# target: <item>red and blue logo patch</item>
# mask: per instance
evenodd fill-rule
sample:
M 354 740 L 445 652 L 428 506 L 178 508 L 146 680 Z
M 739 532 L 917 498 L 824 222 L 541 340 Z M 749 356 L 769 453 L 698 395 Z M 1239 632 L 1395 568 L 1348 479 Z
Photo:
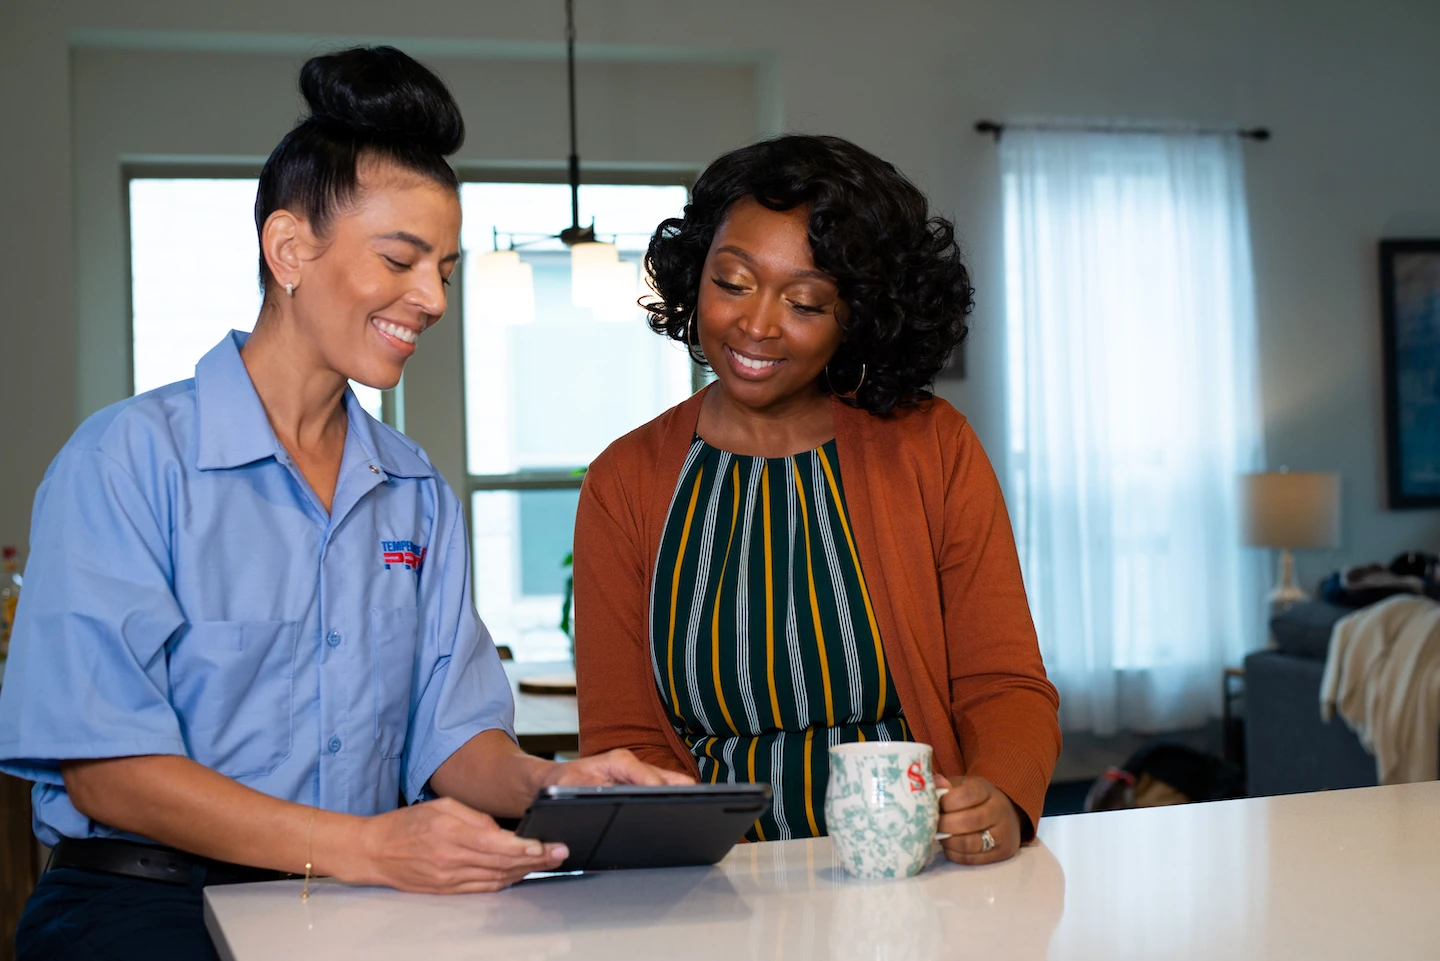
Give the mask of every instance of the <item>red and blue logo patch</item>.
M 385 540 L 380 542 L 383 563 L 386 570 L 391 569 L 392 565 L 402 565 L 407 570 L 420 571 L 427 549 L 408 540 L 394 541 Z

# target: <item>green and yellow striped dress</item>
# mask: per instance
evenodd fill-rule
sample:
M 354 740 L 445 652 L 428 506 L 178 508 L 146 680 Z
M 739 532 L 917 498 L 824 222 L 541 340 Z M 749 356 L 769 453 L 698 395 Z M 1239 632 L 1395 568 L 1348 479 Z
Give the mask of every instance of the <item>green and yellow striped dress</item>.
M 773 808 L 748 832 L 751 840 L 776 840 L 825 834 L 823 798 L 828 776 L 828 747 L 845 741 L 910 739 L 886 661 L 845 506 L 835 442 L 783 459 L 741 456 L 713 448 L 697 436 L 689 452 L 667 516 L 651 596 L 651 649 L 655 680 L 675 728 L 696 759 L 702 779 L 711 782 L 769 782 L 774 790 Z

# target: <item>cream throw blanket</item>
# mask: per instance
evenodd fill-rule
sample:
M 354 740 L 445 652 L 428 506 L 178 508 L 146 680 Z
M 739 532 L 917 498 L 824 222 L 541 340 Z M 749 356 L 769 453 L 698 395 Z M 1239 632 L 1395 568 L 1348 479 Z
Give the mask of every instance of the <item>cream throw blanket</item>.
M 1321 718 L 1328 722 L 1336 710 L 1376 759 L 1378 780 L 1381 785 L 1436 780 L 1440 749 L 1440 603 L 1413 596 L 1396 596 L 1347 616 L 1334 625 L 1320 691 Z

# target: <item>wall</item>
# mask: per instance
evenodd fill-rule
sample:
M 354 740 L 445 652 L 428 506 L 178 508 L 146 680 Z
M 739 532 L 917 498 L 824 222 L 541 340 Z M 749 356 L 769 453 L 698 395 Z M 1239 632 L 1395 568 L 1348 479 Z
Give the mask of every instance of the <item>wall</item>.
M 833 132 L 854 139 L 896 163 L 928 190 L 938 208 L 956 216 L 972 256 L 980 299 L 967 381 L 945 387 L 998 457 L 1002 433 L 1000 228 L 993 145 L 970 129 L 979 117 L 1112 117 L 1214 125 L 1265 124 L 1276 132 L 1271 144 L 1247 147 L 1270 464 L 1341 470 L 1345 480 L 1344 544 L 1340 552 L 1300 559 L 1307 578 L 1340 561 L 1384 557 L 1409 545 L 1440 547 L 1440 512 L 1386 512 L 1383 505 L 1383 445 L 1375 243 L 1383 236 L 1440 235 L 1440 125 L 1434 122 L 1433 92 L 1440 87 L 1440 7 L 1429 0 L 1252 4 L 1243 0 L 1157 4 L 1131 0 L 993 0 L 869 3 L 852 0 L 735 0 L 723 5 L 651 0 L 588 0 L 579 4 L 579 30 L 587 63 L 747 63 L 757 74 L 757 127 Z M 0 480 L 0 538 L 23 538 L 30 499 L 46 463 L 94 400 L 88 370 L 101 346 L 79 348 L 75 229 L 95 214 L 77 203 L 71 83 L 75 48 L 180 48 L 201 52 L 301 52 L 319 36 L 385 37 L 427 57 L 502 58 L 557 64 L 562 18 L 559 0 L 418 0 L 401 6 L 369 0 L 203 4 L 179 0 L 51 0 L 7 4 L 0 12 L 0 88 L 12 93 L 0 105 L 0 276 L 6 296 L 0 390 L 8 431 Z M 554 143 L 526 136 L 533 122 L 498 109 L 491 144 L 523 143 L 542 160 L 559 155 Z M 659 151 L 671 131 L 646 130 Z M 652 85 L 683 103 L 692 94 Z

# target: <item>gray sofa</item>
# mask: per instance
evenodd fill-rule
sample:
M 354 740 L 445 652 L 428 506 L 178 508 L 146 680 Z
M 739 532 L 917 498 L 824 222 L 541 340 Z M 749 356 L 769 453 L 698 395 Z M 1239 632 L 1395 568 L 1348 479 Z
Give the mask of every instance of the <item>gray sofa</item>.
M 1247 790 L 1251 796 L 1284 794 L 1375 785 L 1377 781 L 1375 759 L 1361 747 L 1357 738 L 1339 717 L 1322 724 L 1319 713 L 1319 692 L 1332 626 L 1352 610 L 1316 600 L 1299 603 L 1270 622 L 1277 649 L 1255 652 L 1245 659 L 1244 701 Z

